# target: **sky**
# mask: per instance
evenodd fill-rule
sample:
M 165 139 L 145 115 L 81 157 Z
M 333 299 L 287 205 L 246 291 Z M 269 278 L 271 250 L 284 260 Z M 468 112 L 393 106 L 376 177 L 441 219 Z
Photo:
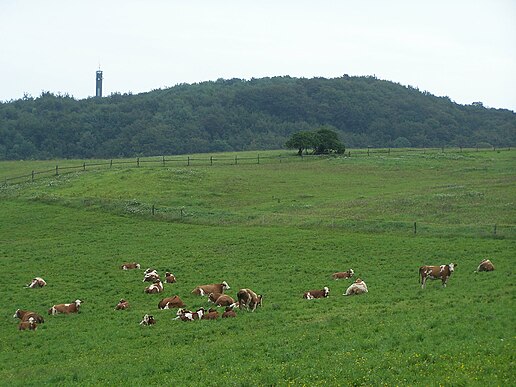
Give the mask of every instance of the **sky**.
M 488 107 L 516 110 L 516 0 L 211 0 L 0 0 L 0 101 L 16 100 L 27 94 L 37 98 L 43 92 L 72 95 L 76 100 L 95 96 L 95 73 L 100 68 L 103 72 L 103 95 L 146 92 L 181 84 L 233 78 L 247 79 L 278 76 L 335 78 L 347 74 L 351 76 L 373 76 L 449 98 L 460 104 L 482 103 Z

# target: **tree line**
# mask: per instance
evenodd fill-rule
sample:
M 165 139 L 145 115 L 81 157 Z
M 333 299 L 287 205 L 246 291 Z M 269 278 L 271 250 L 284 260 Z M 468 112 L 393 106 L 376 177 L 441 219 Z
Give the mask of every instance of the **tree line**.
M 336 134 L 341 147 L 373 147 L 510 146 L 516 144 L 516 113 L 510 110 L 485 108 L 481 103 L 462 105 L 453 102 L 447 97 L 438 97 L 414 88 L 368 76 L 352 77 L 346 75 L 338 78 L 295 78 L 287 76 L 246 80 L 238 79 L 222 79 L 194 84 L 182 84 L 135 95 L 114 93 L 107 97 L 77 100 L 71 96 L 44 92 L 37 98 L 27 95 L 20 99 L 0 103 L 0 160 L 18 159 L 79 158 L 106 158 L 230 151 L 279 149 L 287 147 L 296 133 L 309 136 L 323 129 Z M 290 147 L 299 151 L 298 146 Z

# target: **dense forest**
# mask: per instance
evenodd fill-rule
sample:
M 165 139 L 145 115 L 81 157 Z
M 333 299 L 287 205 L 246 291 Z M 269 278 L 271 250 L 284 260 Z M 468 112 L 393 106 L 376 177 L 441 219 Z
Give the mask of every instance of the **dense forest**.
M 227 151 L 276 149 L 284 148 L 285 144 L 295 132 L 316 130 L 322 126 L 334 130 L 347 148 L 370 146 L 374 147 L 511 146 L 516 144 L 516 113 L 510 110 L 485 108 L 480 102 L 461 106 L 446 97 L 437 97 L 412 87 L 370 77 L 351 77 L 346 75 L 337 79 L 277 77 L 246 80 L 236 79 L 211 81 L 195 84 L 184 84 L 140 94 L 113 94 L 107 97 L 77 100 L 70 96 L 43 92 L 37 99 L 27 95 L 21 99 L 0 103 L 0 159 L 94 158 L 125 157 Z

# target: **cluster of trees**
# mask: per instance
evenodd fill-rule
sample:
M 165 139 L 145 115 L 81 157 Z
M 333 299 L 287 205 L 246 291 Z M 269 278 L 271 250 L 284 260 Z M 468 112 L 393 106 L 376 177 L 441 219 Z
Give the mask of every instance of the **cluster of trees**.
M 302 131 L 294 133 L 285 145 L 287 149 L 297 149 L 300 156 L 301 156 L 304 150 L 306 154 L 310 148 L 313 152 L 313 154 L 317 154 L 334 153 L 341 154 L 345 152 L 345 145 L 340 141 L 337 132 L 328 127 L 322 127 L 315 131 Z
M 124 157 L 246 150 L 277 149 L 283 148 L 295 133 L 304 136 L 322 127 L 334 132 L 347 147 L 418 147 L 491 145 L 496 146 L 514 145 L 516 141 L 516 114 L 510 110 L 485 108 L 481 103 L 463 106 L 455 103 L 446 97 L 437 97 L 410 87 L 370 77 L 354 77 L 345 76 L 338 78 L 302 78 L 280 77 L 245 80 L 237 79 L 211 81 L 195 84 L 183 84 L 136 95 L 115 93 L 108 97 L 77 100 L 70 96 L 45 92 L 36 98 L 25 95 L 22 99 L 0 103 L 0 159 Z M 327 149 L 338 152 L 342 149 L 334 144 Z M 313 141 L 309 148 L 320 151 Z

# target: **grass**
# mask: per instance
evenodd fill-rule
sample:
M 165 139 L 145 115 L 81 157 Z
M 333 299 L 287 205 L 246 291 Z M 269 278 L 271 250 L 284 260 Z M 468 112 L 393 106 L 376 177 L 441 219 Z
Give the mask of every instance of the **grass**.
M 381 157 L 321 160 L 293 163 L 184 168 L 139 168 L 90 171 L 1 188 L 0 197 L 0 280 L 5 289 L 0 300 L 0 384 L 82 384 L 265 385 L 513 385 L 516 381 L 514 370 L 515 333 L 513 268 L 515 235 L 477 235 L 469 231 L 494 223 L 514 226 L 514 158 L 511 152 L 450 156 L 442 158 L 407 154 L 392 160 Z M 206 300 L 189 294 L 196 285 L 224 280 L 230 284 L 232 297 L 240 287 L 250 287 L 264 295 L 264 307 L 253 313 L 238 313 L 237 319 L 186 323 L 172 320 L 175 311 L 156 309 L 160 298 L 178 293 L 191 309 L 207 305 Z M 81 314 L 49 316 L 36 332 L 18 332 L 12 315 L 17 308 L 33 309 L 43 314 L 53 304 L 77 299 L 85 300 Z M 166 284 L 164 295 L 144 295 L 143 271 L 120 271 L 120 263 L 133 260 L 177 275 L 177 284 Z M 416 280 L 419 265 L 453 262 L 459 264 L 446 289 L 431 281 L 423 291 Z M 330 280 L 331 273 L 351 267 L 368 285 L 370 293 L 357 297 L 341 296 L 350 282 Z M 303 291 L 330 286 L 329 299 L 308 301 L 301 299 Z M 412 221 L 416 215 L 422 224 L 433 224 L 419 233 L 387 225 Z M 498 269 L 491 273 L 472 273 L 482 258 L 490 258 Z M 44 276 L 49 285 L 42 289 L 22 288 L 33 276 Z M 152 313 L 159 323 L 149 329 L 138 324 L 144 313 Z M 160 209 L 184 208 L 187 215 L 182 218 L 166 217 Z M 112 310 L 122 296 L 133 305 L 127 312 Z M 147 209 L 154 203 L 158 209 L 156 216 L 135 209 Z

